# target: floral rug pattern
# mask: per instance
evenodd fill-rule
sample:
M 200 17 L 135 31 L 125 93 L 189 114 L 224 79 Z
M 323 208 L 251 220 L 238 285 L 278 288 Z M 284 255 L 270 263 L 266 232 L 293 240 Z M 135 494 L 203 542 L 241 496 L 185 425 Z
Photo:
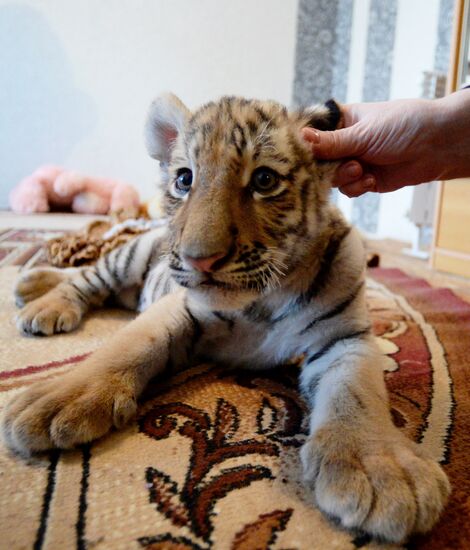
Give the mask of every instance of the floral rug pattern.
M 311 492 L 302 485 L 298 450 L 306 436 L 306 408 L 297 392 L 298 366 L 290 365 L 265 373 L 243 370 L 227 370 L 221 366 L 204 364 L 168 379 L 155 379 L 143 395 L 137 420 L 123 431 L 112 433 L 95 443 L 72 452 L 55 452 L 27 462 L 0 448 L 0 539 L 7 549 L 54 549 L 58 548 L 175 550 L 244 549 L 382 549 L 399 547 L 380 544 L 363 535 L 342 530 L 316 510 Z M 368 297 L 374 331 L 386 358 L 382 366 L 390 395 L 392 415 L 397 426 L 429 450 L 444 466 L 453 484 L 452 500 L 432 534 L 414 538 L 407 544 L 408 549 L 465 548 L 470 536 L 468 520 L 470 510 L 469 439 L 470 404 L 467 365 L 470 349 L 470 306 L 445 289 L 434 289 L 422 280 L 410 278 L 398 270 L 376 269 L 369 272 Z M 20 338 L 11 320 L 15 310 L 10 290 L 18 268 L 8 267 L 0 270 L 0 321 L 5 329 L 0 339 L 0 408 L 11 395 L 37 380 L 54 377 L 72 368 L 79 368 L 82 360 L 130 318 L 121 312 L 98 312 L 90 316 L 78 333 L 48 338 Z

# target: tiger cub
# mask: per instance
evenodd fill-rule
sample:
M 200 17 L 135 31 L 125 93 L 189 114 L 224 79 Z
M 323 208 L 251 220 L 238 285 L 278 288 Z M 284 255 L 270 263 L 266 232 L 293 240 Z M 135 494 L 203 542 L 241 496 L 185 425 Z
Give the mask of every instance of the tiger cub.
M 143 235 L 101 259 L 96 265 L 73 272 L 32 271 L 21 277 L 16 290 L 18 303 L 25 305 L 18 316 L 18 328 L 26 334 L 50 334 L 75 330 L 90 306 L 99 306 L 111 295 L 143 312 L 105 346 L 60 380 L 41 382 L 14 398 L 4 414 L 3 432 L 10 447 L 23 454 L 57 447 L 67 449 L 103 436 L 112 427 L 123 427 L 136 413 L 138 398 L 150 379 L 160 372 L 183 368 L 202 359 L 254 369 L 266 369 L 297 356 L 303 356 L 299 387 L 311 407 L 310 434 L 300 452 L 306 484 L 314 486 L 316 502 L 325 513 L 337 517 L 346 528 L 357 528 L 388 541 L 400 542 L 413 532 L 427 532 L 435 523 L 451 490 L 443 470 L 392 424 L 382 370 L 384 360 L 372 337 L 364 296 L 364 255 L 360 238 L 329 202 L 330 183 L 336 164 L 317 161 L 301 136 L 301 128 L 336 129 L 342 116 L 336 102 L 293 112 L 274 102 L 225 97 L 191 113 L 175 95 L 163 95 L 151 104 L 145 136 L 150 155 L 161 163 L 168 225 Z

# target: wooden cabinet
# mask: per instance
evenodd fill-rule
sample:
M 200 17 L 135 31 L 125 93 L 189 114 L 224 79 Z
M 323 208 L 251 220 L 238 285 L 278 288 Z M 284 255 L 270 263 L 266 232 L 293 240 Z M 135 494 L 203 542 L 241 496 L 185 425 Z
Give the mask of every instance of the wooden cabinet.
M 432 266 L 436 269 L 454 274 L 470 277 L 470 178 L 441 182 L 439 188 L 436 207 L 434 244 L 431 258 Z M 448 81 L 448 92 L 450 93 L 470 83 L 470 0 L 457 0 L 454 24 L 453 40 Z
M 440 206 L 437 223 L 436 245 L 434 251 L 433 259 L 434 267 L 439 270 L 470 277 L 470 178 L 442 182 Z

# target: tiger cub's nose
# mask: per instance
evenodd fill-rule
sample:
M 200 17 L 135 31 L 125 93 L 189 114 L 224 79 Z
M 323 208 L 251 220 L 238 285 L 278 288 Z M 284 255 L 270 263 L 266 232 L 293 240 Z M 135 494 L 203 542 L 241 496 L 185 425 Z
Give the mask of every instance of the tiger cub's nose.
M 210 272 L 215 271 L 214 267 L 217 262 L 226 256 L 226 253 L 222 252 L 205 257 L 195 257 L 184 255 L 184 260 L 194 268 L 198 271 L 203 272 Z

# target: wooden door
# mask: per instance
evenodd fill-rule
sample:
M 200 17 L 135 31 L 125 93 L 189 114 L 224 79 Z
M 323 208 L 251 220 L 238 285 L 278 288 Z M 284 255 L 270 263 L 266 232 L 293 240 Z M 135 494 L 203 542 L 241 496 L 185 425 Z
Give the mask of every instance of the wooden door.
M 470 277 L 470 177 L 440 183 L 436 208 L 434 245 L 432 253 L 431 263 L 434 268 L 450 273 Z M 456 5 L 450 66 L 448 78 L 448 93 L 458 90 L 464 85 L 470 83 L 470 0 L 457 0 Z
M 438 217 L 436 241 L 433 262 L 435 268 L 447 272 L 470 277 L 470 178 L 442 182 L 441 200 Z

